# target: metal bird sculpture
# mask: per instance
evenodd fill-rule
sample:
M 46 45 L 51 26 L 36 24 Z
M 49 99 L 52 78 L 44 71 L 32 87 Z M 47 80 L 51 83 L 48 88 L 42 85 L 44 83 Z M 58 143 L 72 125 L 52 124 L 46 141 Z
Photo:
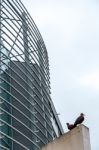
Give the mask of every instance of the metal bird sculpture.
M 74 124 L 65 123 L 67 124 L 67 128 L 70 130 L 71 130 L 76 127 Z
M 74 126 L 78 126 L 77 125 L 82 123 L 84 120 L 84 116 L 85 116 L 82 112 L 79 117 L 75 120 L 74 125 Z

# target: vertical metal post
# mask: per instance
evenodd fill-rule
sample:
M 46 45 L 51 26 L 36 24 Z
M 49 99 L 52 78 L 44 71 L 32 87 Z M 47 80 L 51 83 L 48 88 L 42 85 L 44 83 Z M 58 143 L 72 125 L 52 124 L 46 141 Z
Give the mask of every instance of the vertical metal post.
M 28 26 L 26 20 L 26 13 L 24 11 L 22 14 L 23 21 L 22 19 L 23 34 L 24 50 L 25 56 L 25 61 L 28 65 L 29 63 L 29 57 L 28 44 L 28 33 L 27 35 L 28 30 Z
M 26 79 L 27 84 L 28 84 L 29 80 L 28 81 L 29 75 L 29 74 L 27 70 L 28 70 L 29 62 L 29 57 L 28 44 L 28 33 L 27 35 L 28 30 L 28 26 L 26 20 L 26 14 L 24 11 L 22 14 L 22 23 L 23 35 L 23 39 L 24 51 L 24 55 L 25 59 L 24 57 L 25 63 L 24 61 L 25 65 L 25 74 L 28 76 L 25 77 Z M 28 86 L 26 86 L 27 91 L 29 91 L 29 90 Z M 28 99 L 28 96 L 27 97 Z
M 26 14 L 24 11 L 22 14 L 22 24 L 23 34 L 23 38 L 24 50 L 25 64 L 25 69 L 26 67 L 25 72 L 27 76 L 26 75 L 26 80 L 27 84 L 29 81 L 28 80 L 29 76 L 27 75 L 29 75 L 27 70 L 29 65 L 29 57 L 28 44 L 28 33 L 27 35 L 28 30 L 28 26 L 26 20 Z M 27 92 L 28 90 L 28 86 L 26 86 Z M 28 97 L 27 96 L 27 98 L 28 98 Z

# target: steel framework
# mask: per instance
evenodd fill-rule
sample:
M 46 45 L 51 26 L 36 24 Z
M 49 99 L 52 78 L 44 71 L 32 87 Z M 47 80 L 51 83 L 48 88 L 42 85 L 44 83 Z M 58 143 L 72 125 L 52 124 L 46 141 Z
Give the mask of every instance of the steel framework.
M 50 85 L 49 68 L 49 64 L 47 51 L 44 42 L 40 33 L 37 27 L 29 14 L 20 0 L 0 0 L 0 148 L 6 150 L 35 150 L 46 144 L 56 136 L 52 124 L 51 120 L 52 114 L 52 110 L 50 102 L 51 101 L 50 94 Z M 60 134 L 62 133 L 62 129 L 59 129 Z

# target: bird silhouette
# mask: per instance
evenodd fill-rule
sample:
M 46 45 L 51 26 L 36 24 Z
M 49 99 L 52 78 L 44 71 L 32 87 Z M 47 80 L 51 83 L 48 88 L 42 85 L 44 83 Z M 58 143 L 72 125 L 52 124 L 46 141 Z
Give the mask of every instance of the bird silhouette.
M 75 120 L 74 125 L 74 126 L 78 126 L 77 125 L 82 123 L 84 120 L 84 116 L 85 116 L 82 112 L 79 117 Z
M 70 130 L 71 130 L 76 127 L 74 124 L 65 123 L 67 124 L 67 128 Z

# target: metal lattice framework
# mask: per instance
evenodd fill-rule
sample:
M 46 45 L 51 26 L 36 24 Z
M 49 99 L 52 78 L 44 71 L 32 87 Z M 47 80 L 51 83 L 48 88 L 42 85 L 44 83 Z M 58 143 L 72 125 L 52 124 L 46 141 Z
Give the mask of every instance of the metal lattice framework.
M 49 71 L 49 67 L 47 51 L 41 35 L 31 17 L 20 0 L 0 0 L 0 147 L 5 150 L 20 149 L 21 150 L 37 149 L 42 146 L 48 143 L 53 137 L 53 129 L 51 121 L 50 104 L 49 105 L 50 97 L 50 90 Z

